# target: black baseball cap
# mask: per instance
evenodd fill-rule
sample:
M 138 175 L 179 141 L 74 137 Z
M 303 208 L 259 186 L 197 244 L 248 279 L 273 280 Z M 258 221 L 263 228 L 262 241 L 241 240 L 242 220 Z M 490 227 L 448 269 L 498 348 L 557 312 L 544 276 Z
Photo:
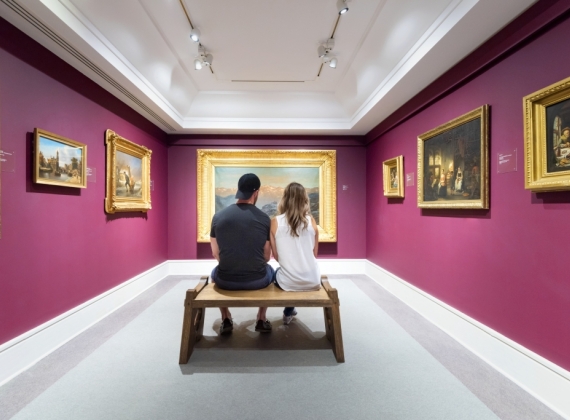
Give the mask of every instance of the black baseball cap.
M 235 196 L 235 198 L 244 200 L 248 200 L 252 195 L 255 191 L 259 190 L 261 185 L 260 180 L 256 175 L 252 173 L 242 175 L 238 182 L 238 190 Z

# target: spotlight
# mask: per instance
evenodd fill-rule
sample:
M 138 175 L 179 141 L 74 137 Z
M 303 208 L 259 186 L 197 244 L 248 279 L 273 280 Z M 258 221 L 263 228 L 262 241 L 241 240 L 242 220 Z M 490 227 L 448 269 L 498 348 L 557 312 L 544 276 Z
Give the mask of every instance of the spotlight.
M 190 34 L 190 38 L 195 42 L 199 42 L 201 33 L 200 32 L 197 28 L 193 28 Z
M 195 70 L 199 70 L 202 69 L 203 65 L 201 60 L 200 59 L 196 59 L 194 62 Z
M 338 0 L 337 3 L 337 8 L 340 15 L 345 14 L 349 9 L 347 4 L 347 0 Z
M 325 47 L 321 45 L 321 46 L 318 47 L 318 56 L 319 58 L 323 58 L 325 56 L 326 52 Z
M 329 67 L 333 68 L 333 69 L 337 67 L 337 65 L 338 61 L 336 57 L 331 56 L 327 53 L 322 59 L 322 63 L 324 64 L 328 64 Z
M 213 61 L 213 56 L 211 54 L 207 54 L 203 59 L 203 64 L 206 66 L 211 66 Z

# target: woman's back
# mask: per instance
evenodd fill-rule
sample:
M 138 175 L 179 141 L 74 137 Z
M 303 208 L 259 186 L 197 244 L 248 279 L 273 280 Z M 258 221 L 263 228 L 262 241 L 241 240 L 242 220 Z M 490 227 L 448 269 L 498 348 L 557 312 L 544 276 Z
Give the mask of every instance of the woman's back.
M 306 216 L 308 221 L 307 228 L 303 229 L 302 223 L 297 230 L 298 236 L 291 235 L 287 219 L 285 214 L 276 216 L 277 228 L 275 235 L 275 241 L 281 269 L 277 273 L 277 281 L 280 287 L 287 291 L 316 290 L 320 289 L 320 271 L 314 253 L 316 234 L 315 230 L 312 225 L 310 216 Z

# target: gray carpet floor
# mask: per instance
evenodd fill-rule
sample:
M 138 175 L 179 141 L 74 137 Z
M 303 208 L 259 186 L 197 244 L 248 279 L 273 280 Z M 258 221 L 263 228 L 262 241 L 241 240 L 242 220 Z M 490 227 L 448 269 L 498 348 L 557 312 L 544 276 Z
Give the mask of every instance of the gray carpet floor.
M 339 290 L 346 362 L 338 365 L 325 335 L 322 308 L 298 308 L 299 313 L 289 327 L 281 324 L 281 308 L 270 308 L 267 313 L 274 327 L 273 333 L 262 335 L 254 331 L 255 308 L 232 309 L 235 325 L 233 335 L 218 337 L 219 311 L 212 309 L 206 311 L 204 338 L 197 346 L 187 365 L 178 365 L 178 359 L 185 290 L 194 286 L 198 278 L 169 277 L 38 363 L 0 389 L 0 419 L 295 419 L 558 419 L 554 413 L 473 355 L 365 276 L 334 276 L 330 283 Z

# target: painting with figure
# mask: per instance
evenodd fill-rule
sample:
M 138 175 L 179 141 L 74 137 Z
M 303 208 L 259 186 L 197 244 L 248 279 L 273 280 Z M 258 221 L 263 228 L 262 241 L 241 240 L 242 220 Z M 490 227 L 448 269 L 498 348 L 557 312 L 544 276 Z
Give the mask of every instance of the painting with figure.
M 260 192 L 256 206 L 273 218 L 277 213 L 277 206 L 283 195 L 284 188 L 291 182 L 298 182 L 304 186 L 309 196 L 311 212 L 318 225 L 319 222 L 319 167 L 313 167 L 238 167 L 216 166 L 215 171 L 215 213 L 236 202 L 235 196 L 239 178 L 245 173 L 254 173 L 260 178 L 261 184 Z
M 546 141 L 547 163 L 547 172 L 551 173 L 570 170 L 570 99 L 568 99 L 546 107 Z
M 481 199 L 480 176 L 481 154 L 481 125 L 479 120 L 473 120 L 432 138 L 423 145 L 427 153 L 424 165 L 424 188 L 426 192 L 424 199 L 430 201 L 476 200 Z M 439 157 L 431 165 L 428 157 L 432 153 Z
M 488 208 L 488 105 L 485 105 L 425 133 L 418 137 L 418 206 L 425 208 Z
M 116 192 L 116 197 L 142 197 L 142 159 L 138 157 L 128 154 L 118 150 L 116 153 L 115 168 Z

